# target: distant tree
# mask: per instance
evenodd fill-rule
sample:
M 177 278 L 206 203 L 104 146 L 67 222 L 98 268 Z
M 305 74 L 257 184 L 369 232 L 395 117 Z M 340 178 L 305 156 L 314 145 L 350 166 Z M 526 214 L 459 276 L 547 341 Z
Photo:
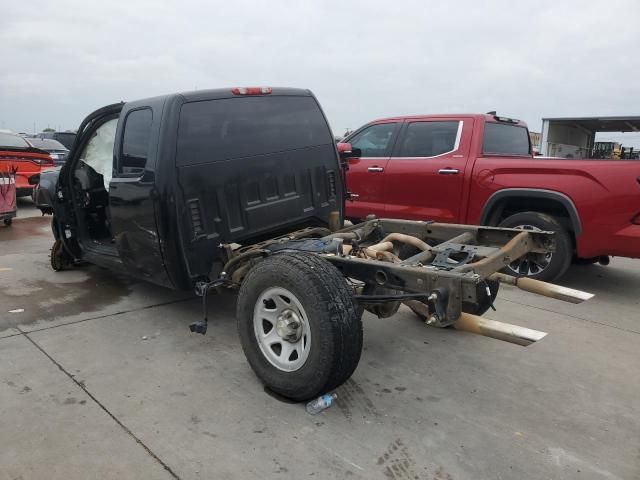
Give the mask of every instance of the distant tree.
M 48 127 L 42 130 L 43 133 L 50 132 L 55 132 L 55 129 Z

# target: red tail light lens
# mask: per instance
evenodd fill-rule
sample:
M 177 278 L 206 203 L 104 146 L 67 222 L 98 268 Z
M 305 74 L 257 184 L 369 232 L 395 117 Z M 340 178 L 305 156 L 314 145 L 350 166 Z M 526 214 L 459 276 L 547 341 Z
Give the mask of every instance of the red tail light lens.
M 263 95 L 272 93 L 272 88 L 268 87 L 236 87 L 231 90 L 234 95 Z

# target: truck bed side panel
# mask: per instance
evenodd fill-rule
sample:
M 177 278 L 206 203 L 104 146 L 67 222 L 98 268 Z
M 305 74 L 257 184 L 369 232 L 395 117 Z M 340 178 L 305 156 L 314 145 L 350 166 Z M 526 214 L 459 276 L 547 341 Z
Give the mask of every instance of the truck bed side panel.
M 477 158 L 473 173 L 474 179 L 471 191 L 467 221 L 474 223 L 479 222 L 486 202 L 493 193 L 505 189 L 540 189 L 563 193 L 577 206 L 583 231 L 577 238 L 577 254 L 582 257 L 592 257 L 602 255 L 616 255 L 640 258 L 640 227 L 630 224 L 630 219 L 640 211 L 640 162 L 634 161 L 573 160 L 551 159 L 525 159 L 490 157 Z

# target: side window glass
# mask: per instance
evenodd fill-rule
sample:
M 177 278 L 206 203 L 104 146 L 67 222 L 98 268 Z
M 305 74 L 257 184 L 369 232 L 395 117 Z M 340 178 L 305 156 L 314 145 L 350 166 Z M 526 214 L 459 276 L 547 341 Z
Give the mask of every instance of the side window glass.
M 372 125 L 350 139 L 353 151 L 356 156 L 363 157 L 381 157 L 386 156 L 388 146 L 397 123 L 386 123 L 384 124 Z
M 527 129 L 525 127 L 499 123 L 485 122 L 484 134 L 483 153 L 488 154 L 513 155 L 530 155 L 530 141 Z
M 92 136 L 86 145 L 80 157 L 81 162 L 78 167 L 84 169 L 85 167 L 102 176 L 105 189 L 108 191 L 113 169 L 114 146 L 117 123 L 118 119 L 114 118 L 106 122 L 96 129 Z
M 129 113 L 126 118 L 124 128 L 119 172 L 125 175 L 142 175 L 146 165 L 148 154 L 150 139 L 152 119 L 152 111 L 149 109 L 135 110 Z
M 430 121 L 426 122 L 413 122 L 408 124 L 406 130 L 403 141 L 398 150 L 398 154 L 393 156 L 408 157 L 432 157 L 437 156 L 457 150 L 460 137 L 459 132 L 463 122 L 455 121 Z

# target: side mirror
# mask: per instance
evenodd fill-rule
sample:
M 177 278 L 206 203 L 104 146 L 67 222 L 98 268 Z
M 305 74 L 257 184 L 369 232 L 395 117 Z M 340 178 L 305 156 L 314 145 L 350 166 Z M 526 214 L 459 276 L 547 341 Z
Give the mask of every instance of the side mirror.
M 339 142 L 337 145 L 337 150 L 341 157 L 345 158 L 352 155 L 352 145 L 349 143 L 345 143 Z

